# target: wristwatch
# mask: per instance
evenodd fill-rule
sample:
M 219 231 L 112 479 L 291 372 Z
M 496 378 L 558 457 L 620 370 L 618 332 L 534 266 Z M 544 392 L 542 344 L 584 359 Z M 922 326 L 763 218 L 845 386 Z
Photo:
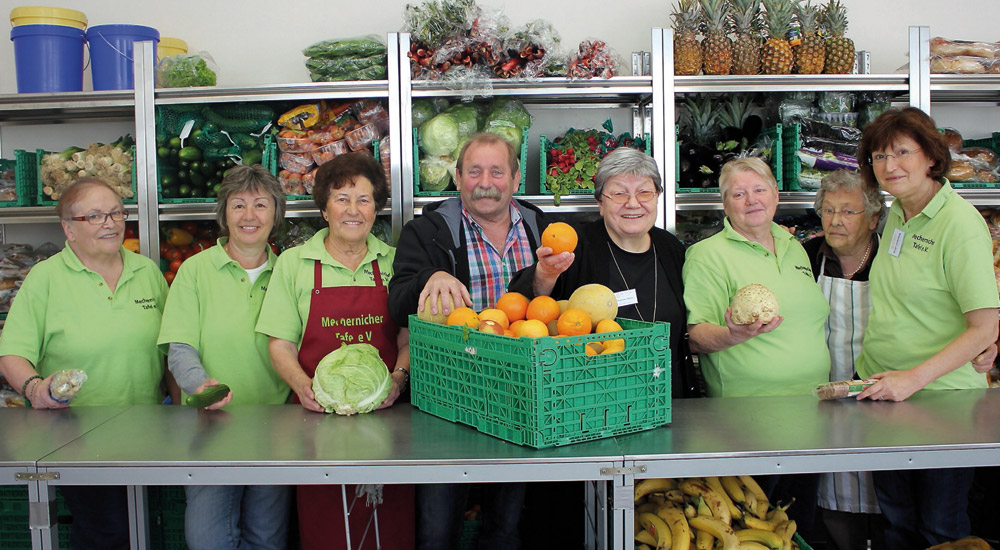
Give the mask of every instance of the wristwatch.
M 410 382 L 410 376 L 409 369 L 401 368 L 396 369 L 402 371 L 404 374 L 403 382 L 401 386 L 400 393 L 404 392 L 408 389 Z

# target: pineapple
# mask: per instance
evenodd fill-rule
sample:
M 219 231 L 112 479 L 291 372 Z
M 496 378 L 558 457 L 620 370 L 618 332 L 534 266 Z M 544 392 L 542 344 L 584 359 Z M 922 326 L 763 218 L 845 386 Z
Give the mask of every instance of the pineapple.
M 702 66 L 702 49 L 696 37 L 701 24 L 701 6 L 697 0 L 679 0 L 671 15 L 674 20 L 674 72 L 678 75 L 696 75 L 700 73 Z
M 732 73 L 742 75 L 754 75 L 760 73 L 760 52 L 761 48 L 760 37 L 760 0 L 732 0 L 733 11 L 731 15 L 733 26 L 737 34 L 733 49 L 733 66 Z
M 704 62 L 704 74 L 709 75 L 728 75 L 732 69 L 733 61 L 733 42 L 727 35 L 731 29 L 729 18 L 729 0 L 700 0 L 704 16 L 705 37 L 702 41 L 702 50 Z
M 855 61 L 855 46 L 853 40 L 843 37 L 847 27 L 847 9 L 840 4 L 839 0 L 831 0 L 825 7 L 823 14 L 824 24 L 830 35 L 826 42 L 825 72 L 831 74 L 846 74 L 852 72 Z
M 795 48 L 795 58 L 796 72 L 803 74 L 819 74 L 823 72 L 826 54 L 826 41 L 817 34 L 818 19 L 821 8 L 810 5 L 812 0 L 806 0 L 805 3 L 799 3 L 795 5 L 795 14 L 798 19 L 802 36 L 800 45 Z
M 687 110 L 682 117 L 682 131 L 687 130 L 696 144 L 707 147 L 713 146 L 719 130 L 717 123 L 719 113 L 715 101 L 707 93 L 699 96 L 695 95 L 685 97 L 685 104 Z
M 791 46 L 785 38 L 791 27 L 793 15 L 793 10 L 791 0 L 762 0 L 765 10 L 765 21 L 768 31 L 768 38 L 764 44 L 761 54 L 762 70 L 763 74 L 791 74 L 794 57 Z

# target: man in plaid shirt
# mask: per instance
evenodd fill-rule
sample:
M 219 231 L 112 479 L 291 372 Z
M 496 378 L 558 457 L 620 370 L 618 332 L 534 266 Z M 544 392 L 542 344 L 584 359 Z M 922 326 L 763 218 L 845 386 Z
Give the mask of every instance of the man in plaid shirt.
M 424 207 L 422 216 L 407 223 L 401 233 L 394 262 L 394 275 L 389 284 L 389 310 L 400 327 L 408 326 L 408 315 L 416 313 L 429 296 L 432 310 L 436 310 L 438 296 L 449 313 L 447 294 L 458 305 L 466 305 L 478 311 L 495 305 L 515 272 L 534 263 L 542 229 L 547 225 L 544 214 L 535 206 L 512 198 L 520 182 L 520 169 L 515 151 L 506 140 L 494 134 L 477 134 L 465 145 L 458 159 L 456 177 L 460 195 Z M 417 486 L 417 550 L 457 549 L 461 533 L 464 509 L 470 484 L 430 485 L 422 484 Z M 512 549 L 519 547 L 518 525 L 525 492 L 525 483 L 486 484 L 483 488 L 483 528 L 479 543 L 483 548 Z

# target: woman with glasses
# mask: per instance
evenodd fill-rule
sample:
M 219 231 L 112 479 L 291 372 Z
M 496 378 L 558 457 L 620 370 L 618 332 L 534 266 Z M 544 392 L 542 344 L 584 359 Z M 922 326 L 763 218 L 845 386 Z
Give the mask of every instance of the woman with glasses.
M 618 316 L 647 322 L 665 321 L 671 324 L 672 393 L 676 397 L 693 397 L 701 394 L 686 341 L 684 294 L 681 271 L 684 260 L 684 247 L 674 235 L 654 226 L 660 197 L 663 190 L 659 171 L 653 158 L 635 149 L 621 147 L 611 152 L 600 162 L 595 177 L 595 197 L 602 218 L 582 226 L 576 251 L 554 255 L 549 247 L 537 249 L 538 262 L 516 274 L 507 288 L 529 296 L 548 295 L 558 299 L 567 299 L 576 288 L 585 284 L 600 283 L 618 293 Z
M 120 198 L 102 179 L 82 177 L 63 193 L 55 209 L 66 237 L 66 247 L 59 253 L 35 265 L 25 279 L 11 307 L 0 341 L 0 371 L 12 386 L 19 388 L 33 408 L 64 408 L 70 405 L 53 400 L 48 389 L 54 372 L 64 369 L 82 369 L 88 376 L 71 406 L 113 406 L 162 403 L 163 398 L 164 362 L 155 345 L 168 286 L 155 263 L 122 247 L 127 214 Z M 65 486 L 61 489 L 72 514 L 71 543 L 73 548 L 113 549 L 130 547 L 125 487 Z
M 773 221 L 779 198 L 776 181 L 768 166 L 760 158 L 739 158 L 725 164 L 720 175 L 720 187 L 725 217 L 723 231 L 688 248 L 683 271 L 684 299 L 688 309 L 687 321 L 692 351 L 700 354 L 700 364 L 710 397 L 749 396 L 805 395 L 817 386 L 829 381 L 830 357 L 826 344 L 824 326 L 830 308 L 813 276 L 808 256 L 794 236 Z M 798 522 L 799 529 L 808 540 L 814 517 L 818 476 L 813 474 L 760 477 L 759 481 L 773 501 L 796 502 L 789 510 L 789 516 Z M 737 290 L 751 283 L 763 284 L 777 296 L 780 315 L 769 321 L 740 325 L 732 321 L 730 304 Z
M 894 197 L 883 233 L 884 240 L 871 268 L 871 309 L 857 368 L 859 375 L 878 380 L 857 398 L 901 402 L 920 390 L 987 388 L 987 378 L 972 367 L 971 360 L 997 340 L 999 303 L 993 265 L 992 243 L 987 225 L 977 210 L 954 191 L 946 177 L 952 157 L 933 119 L 917 108 L 890 109 L 865 128 L 859 150 L 861 174 L 866 186 L 879 187 Z M 922 548 L 969 535 L 967 500 L 973 477 L 973 469 L 940 469 L 874 473 L 879 505 L 890 526 L 886 533 L 887 548 Z
M 830 306 L 830 314 L 826 322 L 826 333 L 831 359 L 830 382 L 856 378 L 855 361 L 862 349 L 862 338 L 871 308 L 869 273 L 880 244 L 877 228 L 886 211 L 882 195 L 876 187 L 865 187 L 858 173 L 842 170 L 824 177 L 815 198 L 814 206 L 821 219 L 823 236 L 812 239 L 804 244 L 813 272 Z M 846 550 L 865 547 L 866 541 L 872 540 L 873 548 L 885 548 L 881 534 L 883 528 L 870 472 L 843 472 L 820 475 L 818 504 L 833 548 Z
M 171 286 L 158 341 L 162 351 L 168 352 L 168 367 L 185 394 L 195 394 L 224 382 L 230 389 L 228 396 L 205 408 L 218 409 L 233 404 L 284 404 L 289 394 L 289 387 L 272 367 L 268 349 L 269 337 L 254 331 L 277 257 L 269 247 L 268 240 L 284 218 L 285 198 L 278 180 L 260 165 L 232 167 L 226 174 L 219 190 L 215 212 L 221 235 L 217 245 L 194 256 L 183 264 Z M 241 486 L 206 486 L 186 485 L 185 534 L 188 547 L 193 550 L 203 549 L 244 548 L 275 550 L 285 548 L 292 495 L 291 487 L 279 485 Z

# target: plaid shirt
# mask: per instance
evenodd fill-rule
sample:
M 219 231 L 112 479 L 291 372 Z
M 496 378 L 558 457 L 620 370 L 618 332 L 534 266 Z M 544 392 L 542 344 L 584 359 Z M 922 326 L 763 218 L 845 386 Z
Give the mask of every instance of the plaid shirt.
M 463 228 L 465 236 L 470 274 L 470 293 L 473 304 L 473 308 L 477 311 L 494 306 L 501 295 L 507 292 L 507 285 L 515 272 L 533 264 L 533 255 L 519 210 L 512 201 L 510 208 L 511 225 L 501 253 L 487 239 L 482 228 L 471 216 L 463 204 L 462 208 Z

